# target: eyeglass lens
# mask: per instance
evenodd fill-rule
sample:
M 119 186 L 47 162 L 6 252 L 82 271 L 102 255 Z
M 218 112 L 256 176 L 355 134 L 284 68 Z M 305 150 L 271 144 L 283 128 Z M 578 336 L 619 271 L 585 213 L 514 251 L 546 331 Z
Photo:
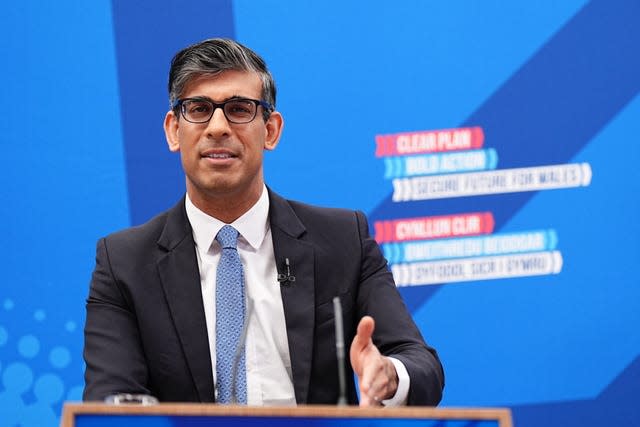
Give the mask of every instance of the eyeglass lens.
M 223 103 L 223 111 L 228 121 L 235 123 L 246 123 L 252 121 L 256 115 L 257 106 L 253 101 L 240 99 L 238 100 L 230 100 Z M 210 101 L 204 100 L 185 100 L 182 105 L 182 111 L 186 120 L 196 123 L 203 123 L 209 121 L 213 114 L 214 106 Z

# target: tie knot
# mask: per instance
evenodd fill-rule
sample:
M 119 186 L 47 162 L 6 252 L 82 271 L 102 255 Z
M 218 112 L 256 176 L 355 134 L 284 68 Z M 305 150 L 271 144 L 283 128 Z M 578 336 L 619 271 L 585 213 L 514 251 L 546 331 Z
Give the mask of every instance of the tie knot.
M 221 229 L 216 236 L 216 239 L 220 244 L 222 248 L 229 248 L 236 249 L 237 245 L 238 231 L 230 225 L 225 225 Z

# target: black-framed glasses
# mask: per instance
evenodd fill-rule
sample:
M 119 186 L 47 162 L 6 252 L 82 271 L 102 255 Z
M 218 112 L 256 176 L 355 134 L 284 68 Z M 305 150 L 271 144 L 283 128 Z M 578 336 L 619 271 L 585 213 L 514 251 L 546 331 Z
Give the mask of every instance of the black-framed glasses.
M 217 108 L 221 108 L 226 118 L 230 123 L 241 124 L 249 123 L 255 119 L 258 110 L 258 106 L 262 106 L 267 113 L 266 118 L 273 108 L 267 101 L 244 98 L 233 98 L 221 103 L 216 103 L 207 98 L 199 97 L 195 98 L 189 98 L 179 99 L 174 102 L 172 109 L 180 108 L 179 109 L 184 119 L 192 123 L 206 123 L 212 118 L 213 114 Z

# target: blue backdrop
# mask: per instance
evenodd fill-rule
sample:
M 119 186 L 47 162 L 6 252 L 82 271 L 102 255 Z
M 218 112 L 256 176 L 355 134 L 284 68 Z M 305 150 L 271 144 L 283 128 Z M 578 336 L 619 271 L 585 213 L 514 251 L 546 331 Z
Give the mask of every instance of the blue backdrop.
M 640 425 L 637 397 L 640 393 L 640 279 L 635 275 L 640 257 L 640 181 L 638 177 L 640 121 L 640 5 L 637 1 L 439 2 L 235 1 L 196 2 L 142 1 L 46 2 L 34 1 L 6 4 L 0 17 L 2 55 L 0 71 L 5 96 L 0 106 L 0 138 L 6 159 L 2 174 L 0 225 L 5 243 L 0 249 L 4 271 L 0 293 L 0 426 L 57 426 L 63 400 L 80 400 L 83 381 L 82 342 L 84 307 L 98 237 L 144 220 L 175 203 L 185 189 L 178 157 L 167 150 L 161 125 L 167 108 L 166 81 L 171 55 L 186 45 L 215 35 L 236 38 L 265 57 L 279 85 L 278 108 L 285 116 L 285 132 L 277 150 L 266 155 L 265 172 L 269 185 L 284 196 L 323 205 L 366 210 L 387 254 L 406 301 L 427 340 L 439 350 L 448 377 L 443 406 L 510 406 L 517 426 Z M 479 151 L 442 149 L 376 154 L 378 137 L 397 150 L 403 140 L 425 141 L 455 132 L 425 132 L 470 127 L 482 129 Z M 485 222 L 482 231 L 427 236 L 419 227 L 411 238 L 398 234 L 398 223 L 425 227 L 434 219 L 475 214 Z M 486 161 L 444 170 L 445 155 L 456 154 Z M 412 166 L 439 164 L 440 168 L 410 172 Z M 457 189 L 443 198 L 442 188 Z

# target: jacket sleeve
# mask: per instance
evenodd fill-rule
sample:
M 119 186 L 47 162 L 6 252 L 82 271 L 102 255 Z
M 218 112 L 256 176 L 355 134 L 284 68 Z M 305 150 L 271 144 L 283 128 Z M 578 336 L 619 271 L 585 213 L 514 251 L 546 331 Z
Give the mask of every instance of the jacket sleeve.
M 356 212 L 361 242 L 362 254 L 360 283 L 357 300 L 358 316 L 371 315 L 377 323 L 372 339 L 382 355 L 395 357 L 404 364 L 409 374 L 410 386 L 407 404 L 435 406 L 441 401 L 444 384 L 444 374 L 442 366 L 435 349 L 427 345 L 406 307 L 398 291 L 391 273 L 377 243 L 369 234 L 367 220 L 362 212 Z
M 119 393 L 131 393 L 150 394 L 147 384 L 148 374 L 135 313 L 130 297 L 118 281 L 111 264 L 107 239 L 102 238 L 97 245 L 96 265 L 92 276 L 86 310 L 84 357 L 86 365 L 83 400 L 102 400 L 109 395 Z

